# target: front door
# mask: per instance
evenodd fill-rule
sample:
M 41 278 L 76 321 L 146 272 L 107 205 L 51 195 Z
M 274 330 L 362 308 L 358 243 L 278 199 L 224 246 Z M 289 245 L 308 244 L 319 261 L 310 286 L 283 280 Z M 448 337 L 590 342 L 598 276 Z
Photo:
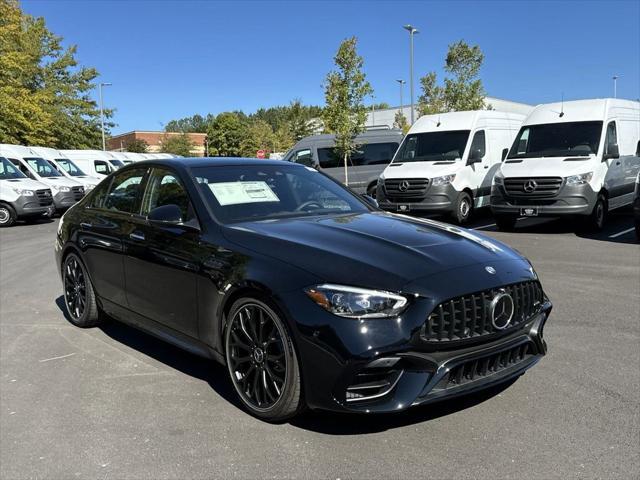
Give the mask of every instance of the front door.
M 140 314 L 171 329 L 195 338 L 198 338 L 197 317 L 197 277 L 205 250 L 200 243 L 200 232 L 195 228 L 186 228 L 178 226 L 161 226 L 147 222 L 146 217 L 151 210 L 158 207 L 171 204 L 177 205 L 182 211 L 183 223 L 197 227 L 198 221 L 188 196 L 177 174 L 166 168 L 155 167 L 151 171 L 143 199 L 141 213 L 125 242 L 125 273 L 128 303 L 131 309 Z

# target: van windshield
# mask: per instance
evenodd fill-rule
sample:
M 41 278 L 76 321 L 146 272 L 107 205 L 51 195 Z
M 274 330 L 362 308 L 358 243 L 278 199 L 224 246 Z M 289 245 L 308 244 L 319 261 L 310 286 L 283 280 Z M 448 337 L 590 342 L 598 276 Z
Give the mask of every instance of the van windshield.
M 117 159 L 110 159 L 109 162 L 116 170 L 124 166 L 124 163 L 121 161 Z
M 55 160 L 58 165 L 62 168 L 71 176 L 85 176 L 86 174 L 74 164 L 71 160 L 64 158 L 60 158 Z
M 43 158 L 33 157 L 28 158 L 23 158 L 33 170 L 41 177 L 58 177 L 63 175 L 60 173 L 45 160 Z
M 16 179 L 21 178 L 26 178 L 26 176 L 15 167 L 11 162 L 4 158 L 0 156 L 0 180 Z
M 508 158 L 554 157 L 563 156 L 580 156 L 596 154 L 597 152 L 602 130 L 603 122 L 599 121 L 587 121 L 532 125 L 523 126 L 518 133 L 510 152 Z
M 403 162 L 426 161 L 450 161 L 462 158 L 470 134 L 470 130 L 461 130 L 457 131 L 432 132 L 411 134 L 407 136 L 394 160 L 395 163 Z

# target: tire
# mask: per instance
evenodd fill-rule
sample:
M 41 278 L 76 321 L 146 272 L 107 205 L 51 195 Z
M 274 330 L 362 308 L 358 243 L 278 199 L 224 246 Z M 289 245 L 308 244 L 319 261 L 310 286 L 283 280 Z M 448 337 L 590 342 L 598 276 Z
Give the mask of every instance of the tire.
M 17 217 L 15 210 L 9 205 L 5 204 L 0 204 L 0 228 L 12 226 L 15 222 Z
M 496 221 L 496 225 L 499 230 L 502 231 L 510 232 L 514 230 L 517 219 L 517 216 L 513 215 L 505 214 L 495 214 L 494 217 Z
M 606 198 L 601 194 L 599 194 L 596 203 L 590 215 L 585 219 L 584 226 L 588 231 L 597 232 L 601 231 L 603 228 L 606 220 L 608 207 Z
M 294 346 L 286 325 L 276 311 L 264 302 L 255 298 L 245 297 L 234 302 L 227 318 L 229 319 L 225 333 L 225 357 L 232 383 L 237 395 L 245 409 L 254 416 L 269 422 L 279 422 L 293 417 L 304 409 L 299 362 Z
M 636 219 L 635 224 L 635 230 L 636 238 L 640 243 L 640 221 Z
M 103 322 L 96 301 L 96 297 L 92 284 L 82 260 L 75 253 L 71 253 L 64 258 L 62 270 L 64 299 L 67 310 L 69 320 L 75 325 L 82 328 L 87 328 L 96 326 Z
M 377 191 L 377 184 L 375 183 L 368 187 L 366 194 L 371 197 L 375 199 L 376 199 Z
M 458 196 L 454 204 L 454 209 L 452 213 L 452 217 L 454 222 L 459 225 L 464 225 L 468 222 L 473 210 L 473 201 L 470 195 L 466 192 L 461 192 Z

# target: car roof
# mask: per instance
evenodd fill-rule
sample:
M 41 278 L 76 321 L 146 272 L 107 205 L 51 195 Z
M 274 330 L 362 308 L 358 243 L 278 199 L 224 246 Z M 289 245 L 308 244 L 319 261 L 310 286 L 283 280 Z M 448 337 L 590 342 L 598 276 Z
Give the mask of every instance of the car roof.
M 170 167 L 185 167 L 189 168 L 194 167 L 223 166 L 259 166 L 263 165 L 282 166 L 298 165 L 287 161 L 252 158 L 230 157 L 175 157 L 166 159 L 156 159 L 140 161 L 127 165 L 127 169 L 135 166 L 152 164 L 157 165 L 164 165 Z

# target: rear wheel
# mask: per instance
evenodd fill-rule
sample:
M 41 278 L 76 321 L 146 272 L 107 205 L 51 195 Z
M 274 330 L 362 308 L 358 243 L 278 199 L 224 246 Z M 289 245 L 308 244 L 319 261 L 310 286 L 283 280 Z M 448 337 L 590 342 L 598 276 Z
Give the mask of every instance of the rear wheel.
M 473 201 L 470 195 L 466 192 L 461 192 L 458 196 L 454 204 L 454 209 L 452 213 L 453 220 L 460 225 L 466 224 L 468 222 L 473 210 Z
M 607 214 L 607 207 L 608 209 L 607 201 L 604 195 L 600 194 L 597 199 L 596 203 L 590 215 L 586 219 L 585 226 L 588 230 L 593 231 L 600 231 L 603 229 Z
M 238 300 L 233 305 L 228 316 L 229 320 L 225 335 L 225 350 L 226 360 L 233 385 L 244 407 L 255 416 L 268 421 L 281 421 L 294 416 L 302 410 L 303 406 L 300 371 L 296 354 L 291 338 L 283 321 L 275 311 L 265 303 L 254 298 L 245 297 Z
M 517 216 L 513 215 L 505 214 L 495 214 L 494 216 L 496 221 L 496 225 L 499 230 L 504 231 L 512 231 L 515 229 L 515 225 L 517 220 Z
M 101 319 L 93 287 L 84 265 L 79 257 L 74 253 L 70 253 L 65 259 L 63 265 L 63 282 L 65 305 L 71 321 L 76 326 L 85 328 L 100 325 Z
M 14 210 L 11 206 L 4 204 L 0 204 L 0 227 L 8 227 L 14 224 L 16 220 L 16 214 Z

